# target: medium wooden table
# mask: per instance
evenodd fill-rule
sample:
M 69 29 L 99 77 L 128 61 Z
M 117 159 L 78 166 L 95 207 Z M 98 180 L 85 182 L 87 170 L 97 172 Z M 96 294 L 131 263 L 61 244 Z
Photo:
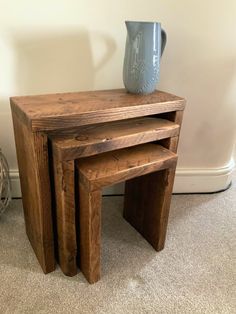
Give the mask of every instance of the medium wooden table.
M 153 116 L 158 115 L 158 117 L 167 119 L 181 125 L 183 112 L 185 105 L 185 99 L 168 93 L 157 91 L 148 95 L 135 95 L 129 94 L 123 89 L 111 90 L 31 96 L 13 97 L 10 99 L 11 105 L 19 170 L 26 227 L 26 232 L 37 257 L 42 268 L 45 273 L 52 272 L 55 268 L 54 234 L 53 217 L 53 185 L 50 147 L 48 138 L 53 134 L 60 134 L 60 132 L 69 132 L 78 127 L 105 122 L 122 120 L 132 118 L 144 116 Z M 178 142 L 178 136 L 162 140 L 162 145 L 176 153 Z M 126 188 L 131 196 L 135 190 L 135 185 L 139 182 L 134 182 Z M 130 199 L 130 205 L 132 210 L 132 203 Z

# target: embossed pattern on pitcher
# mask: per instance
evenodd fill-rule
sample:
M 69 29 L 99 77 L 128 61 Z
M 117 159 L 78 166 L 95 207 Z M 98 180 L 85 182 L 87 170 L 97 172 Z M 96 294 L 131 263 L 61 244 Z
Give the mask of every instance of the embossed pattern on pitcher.
M 123 79 L 125 87 L 129 92 L 137 94 L 147 94 L 154 91 L 159 80 L 160 67 L 161 49 L 162 42 L 161 35 L 161 27 L 159 23 L 131 22 L 126 22 L 127 30 L 127 34 L 123 73 Z

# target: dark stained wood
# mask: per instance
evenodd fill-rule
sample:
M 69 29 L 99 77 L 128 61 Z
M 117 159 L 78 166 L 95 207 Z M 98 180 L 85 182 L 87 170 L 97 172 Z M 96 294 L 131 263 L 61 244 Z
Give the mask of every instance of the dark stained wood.
M 170 137 L 177 136 L 179 133 L 180 126 L 173 122 L 167 120 L 148 117 L 139 118 L 113 122 L 83 127 L 71 134 L 65 133 L 64 135 L 63 132 L 56 136 L 52 136 L 54 151 L 54 156 L 61 160 L 72 160 L 113 150 L 136 145 L 159 140 Z
M 145 175 L 145 176 L 135 178 L 126 182 L 125 191 L 125 195 L 131 194 L 134 198 L 126 197 L 124 203 L 124 217 L 137 231 L 141 233 L 146 240 L 158 251 L 162 250 L 164 248 L 169 212 L 170 203 L 174 180 L 175 168 L 170 168 L 164 170 Z
M 185 99 L 163 92 L 157 91 L 150 95 L 131 95 L 122 89 L 118 90 L 70 93 L 33 96 L 11 97 L 11 105 L 14 127 L 22 190 L 26 227 L 26 231 L 41 265 L 45 273 L 52 271 L 55 267 L 52 222 L 51 194 L 48 155 L 48 139 L 49 133 L 55 133 L 58 135 L 63 129 L 63 134 L 72 134 L 75 128 L 83 128 L 88 125 L 140 117 L 161 114 L 161 118 L 166 118 L 175 123 L 181 125 L 181 121 L 178 123 L 177 115 L 181 115 L 185 106 Z M 161 140 L 162 145 L 174 151 L 177 150 L 178 136 L 172 134 L 170 140 Z
M 111 90 L 88 92 L 70 93 L 36 96 L 30 96 L 12 97 L 10 100 L 16 114 L 34 131 L 45 131 L 79 126 L 131 118 L 152 115 L 165 112 L 180 110 L 184 110 L 185 104 L 185 99 L 164 92 L 158 91 L 148 95 L 136 95 L 127 93 L 124 89 L 118 89 L 116 90 Z
M 59 263 L 62 270 L 65 275 L 69 276 L 73 276 L 77 274 L 77 246 L 76 237 L 75 214 L 75 201 L 74 182 L 75 178 L 74 165 L 74 161 L 62 162 L 57 160 L 57 158 L 53 155 L 54 169 L 54 180 L 55 184 L 56 204 L 57 235 L 59 259 Z
M 42 268 L 45 273 L 51 272 L 55 269 L 54 244 L 52 226 L 51 204 L 50 185 L 48 171 L 48 161 L 47 140 L 47 136 L 41 133 L 31 133 L 28 129 L 18 118 L 13 111 L 12 115 L 13 119 L 15 139 L 19 169 L 24 211 L 26 226 L 26 232 L 37 257 Z
M 175 153 L 177 152 L 178 144 L 179 140 L 179 136 L 172 136 L 174 137 L 167 138 L 160 141 L 160 144 Z M 183 116 L 183 111 L 175 111 L 177 112 L 173 112 L 165 114 L 164 114 L 166 118 L 167 118 L 180 126 L 181 129 Z
M 64 274 L 71 276 L 75 275 L 77 271 L 76 264 L 76 252 L 77 248 L 76 239 L 75 209 L 74 192 L 74 160 L 81 157 L 81 154 L 97 154 L 101 152 L 117 148 L 130 146 L 138 143 L 163 137 L 178 134 L 179 126 L 170 121 L 153 118 L 138 118 L 131 122 L 130 120 L 93 127 L 88 127 L 80 133 L 76 133 L 68 136 L 63 135 L 52 138 L 54 166 L 55 189 L 57 208 L 57 225 L 58 241 L 59 263 Z M 158 153 L 159 164 L 166 166 L 166 162 L 170 162 L 170 155 L 175 156 L 162 147 L 153 144 L 149 144 L 143 147 L 139 146 L 132 148 L 130 155 L 128 149 L 100 155 L 90 160 L 84 159 L 79 161 L 83 166 L 84 160 L 86 169 L 89 161 L 92 166 L 93 175 L 97 177 L 97 168 L 99 172 L 98 177 L 102 178 L 102 171 L 110 170 L 114 167 L 113 171 L 117 176 L 116 181 L 114 177 L 107 178 L 107 173 L 105 173 L 105 185 L 109 185 L 109 180 L 113 185 L 118 180 L 123 181 L 128 178 L 128 171 L 132 176 L 135 171 L 141 172 L 145 171 L 145 154 L 148 165 L 152 159 L 156 160 Z M 110 140 L 115 142 L 108 146 L 104 139 L 110 134 Z M 127 155 L 132 162 L 132 169 L 126 165 L 126 161 Z M 66 156 L 74 159 L 66 162 L 59 159 Z M 99 183 L 93 183 L 90 177 L 89 183 L 94 184 L 96 190 Z M 77 135 L 81 139 L 78 141 L 74 139 Z M 64 150 L 69 151 L 69 153 L 64 154 Z M 157 163 L 153 167 L 157 168 Z M 99 151 L 97 145 L 100 145 Z M 120 172 L 116 169 L 119 168 Z
M 164 147 L 170 150 L 171 151 L 176 153 L 177 151 L 178 144 L 179 140 L 179 136 L 174 136 L 176 137 L 167 138 L 160 141 L 159 144 L 160 144 Z
M 79 185 L 80 215 L 80 266 L 81 270 L 85 276 L 89 283 L 93 283 L 97 282 L 100 278 L 101 269 L 100 262 L 101 231 L 101 203 L 102 197 L 101 190 L 93 191 L 88 191 L 84 185 L 80 183 Z
M 81 269 L 88 281 L 92 284 L 100 279 L 100 244 L 101 222 L 101 192 L 103 187 L 114 183 L 137 177 L 141 179 L 135 179 L 141 186 L 141 191 L 146 188 L 145 199 L 142 199 L 142 195 L 139 190 L 133 191 L 133 195 L 138 199 L 133 200 L 137 209 L 135 212 L 127 211 L 127 215 L 131 215 L 131 217 L 125 217 L 132 222 L 133 216 L 136 215 L 141 221 L 140 226 L 135 225 L 136 229 L 158 250 L 163 246 L 165 232 L 167 224 L 170 201 L 174 178 L 174 173 L 177 160 L 177 155 L 158 145 L 152 144 L 146 144 L 137 146 L 86 158 L 77 160 L 76 164 L 78 172 L 79 182 L 80 216 L 80 257 Z M 160 181 L 159 186 L 154 185 L 152 180 L 158 178 Z M 126 209 L 129 203 L 125 203 L 124 212 L 126 216 Z M 146 181 L 147 175 L 152 172 L 154 173 Z M 148 212 L 144 213 L 144 209 L 147 204 Z M 133 185 L 131 181 L 131 187 L 138 187 L 138 184 Z M 161 176 L 155 172 L 160 170 Z M 142 216 L 139 216 L 139 209 Z M 141 202 L 141 206 L 137 203 Z M 135 224 L 137 220 L 135 216 Z
M 80 182 L 83 182 L 87 188 L 91 191 L 99 189 L 109 185 L 124 181 L 137 176 L 141 176 L 148 173 L 176 166 L 177 155 L 159 145 L 153 144 L 144 144 L 141 145 L 105 153 L 95 156 L 80 159 L 76 162 L 79 173 Z
M 124 218 L 135 228 L 141 232 L 145 238 L 147 236 L 147 232 L 142 233 L 141 231 L 143 227 L 140 221 L 141 217 L 142 217 L 153 210 L 152 202 L 157 202 L 156 197 L 159 197 L 160 194 L 167 193 L 174 188 L 169 185 L 167 187 L 162 185 L 163 180 L 159 179 L 160 174 L 156 173 L 156 179 L 154 175 L 149 175 L 145 176 L 145 180 L 139 179 L 135 179 L 126 181 L 125 186 L 125 195 Z M 158 251 L 164 248 L 164 240 L 166 236 L 167 226 L 167 220 L 162 224 L 162 228 L 158 228 L 158 233 L 159 241 L 155 236 L 153 242 L 158 244 L 153 245 Z M 174 137 L 167 138 L 158 142 L 163 146 L 176 154 L 177 151 L 179 136 L 172 136 Z M 183 111 L 172 112 L 164 113 L 160 115 L 162 118 L 167 119 L 181 126 L 183 117 Z M 151 186 L 156 187 L 160 189 L 158 195 L 152 194 L 147 187 L 147 185 Z M 174 172 L 171 170 L 169 170 L 169 182 L 174 181 L 170 178 L 174 178 Z M 144 206 L 144 203 L 138 201 L 140 195 L 142 195 L 142 200 L 150 198 L 150 201 L 146 201 Z M 168 204 L 166 205 L 162 204 L 168 208 Z M 165 210 L 162 212 L 167 213 L 167 211 Z M 170 199 L 168 196 L 166 200 Z M 152 244 L 151 240 L 148 241 Z M 165 216 L 168 218 L 168 215 Z M 160 191 L 162 188 L 162 192 Z

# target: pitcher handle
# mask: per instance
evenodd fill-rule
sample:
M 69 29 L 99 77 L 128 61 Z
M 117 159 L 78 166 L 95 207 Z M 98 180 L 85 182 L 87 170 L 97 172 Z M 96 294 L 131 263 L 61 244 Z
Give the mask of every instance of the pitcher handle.
M 161 47 L 161 57 L 163 53 L 166 45 L 167 40 L 167 36 L 166 32 L 162 29 L 161 30 L 161 42 L 162 40 Z

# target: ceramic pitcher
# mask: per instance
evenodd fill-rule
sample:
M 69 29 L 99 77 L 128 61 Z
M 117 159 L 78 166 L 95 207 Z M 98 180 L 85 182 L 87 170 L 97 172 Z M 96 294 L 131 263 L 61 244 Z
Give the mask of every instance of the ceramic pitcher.
M 161 28 L 161 24 L 156 22 L 144 22 L 126 21 L 127 35 L 125 53 L 123 71 L 123 80 L 126 90 L 131 93 L 138 94 L 148 94 L 153 92 L 156 88 L 157 83 L 159 82 L 160 72 L 160 60 L 166 44 L 166 32 Z

